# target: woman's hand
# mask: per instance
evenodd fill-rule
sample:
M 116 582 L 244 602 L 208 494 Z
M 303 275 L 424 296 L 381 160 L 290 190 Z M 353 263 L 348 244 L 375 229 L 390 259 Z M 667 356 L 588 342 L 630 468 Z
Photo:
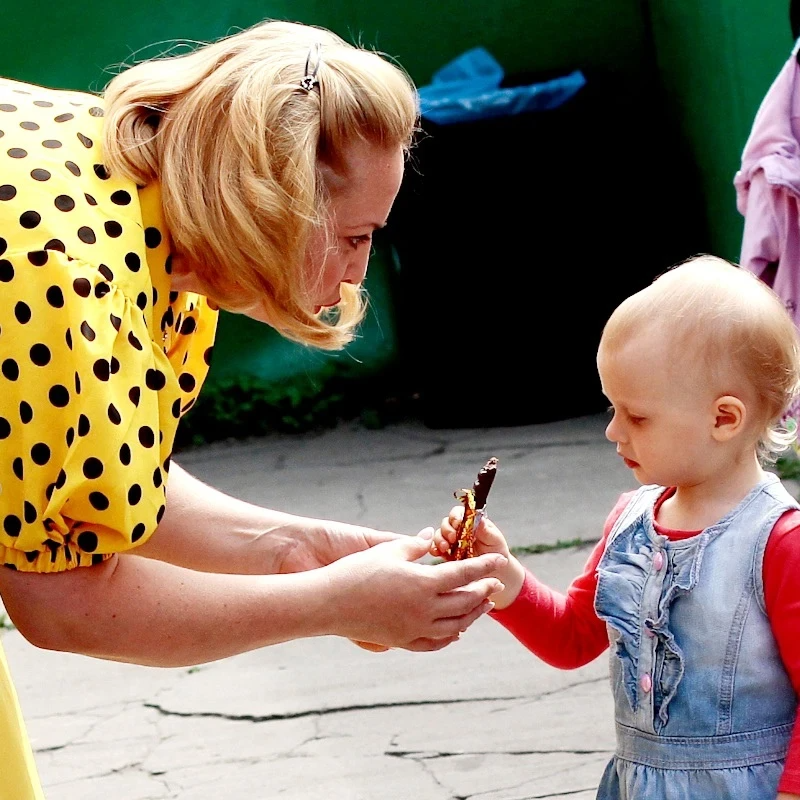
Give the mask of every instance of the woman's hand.
M 502 591 L 504 587 L 493 575 L 506 565 L 506 557 L 494 554 L 441 565 L 412 563 L 428 552 L 430 545 L 430 528 L 417 536 L 384 543 L 340 559 L 326 569 L 337 599 L 332 605 L 338 616 L 339 632 L 371 651 L 397 647 L 412 650 L 438 650 L 454 641 L 477 619 L 492 607 L 489 597 Z

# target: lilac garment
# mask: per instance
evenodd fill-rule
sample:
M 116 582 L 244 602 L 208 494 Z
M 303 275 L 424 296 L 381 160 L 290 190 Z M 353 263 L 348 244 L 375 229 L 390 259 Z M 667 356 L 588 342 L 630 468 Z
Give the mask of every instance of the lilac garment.
M 797 60 L 799 40 L 762 101 L 743 151 L 741 167 L 734 179 L 738 209 L 745 219 L 740 265 L 764 280 L 782 299 L 796 325 L 800 330 L 800 65 Z M 797 420 L 800 409 L 799 400 L 789 412 Z

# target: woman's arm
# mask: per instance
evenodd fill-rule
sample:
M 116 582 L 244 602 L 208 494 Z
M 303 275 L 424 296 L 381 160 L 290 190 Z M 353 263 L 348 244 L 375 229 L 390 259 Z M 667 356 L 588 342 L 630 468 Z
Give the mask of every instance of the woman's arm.
M 412 562 L 428 551 L 429 540 L 407 536 L 340 559 L 328 567 L 284 575 L 223 575 L 197 571 L 131 555 L 115 556 L 101 564 L 54 574 L 39 574 L 0 569 L 0 594 L 11 619 L 23 635 L 36 646 L 138 664 L 170 667 L 207 662 L 294 638 L 332 635 L 412 650 L 438 650 L 453 640 L 492 605 L 485 599 L 503 587 L 496 579 L 485 577 L 502 565 L 502 557 L 491 555 L 450 564 L 425 565 Z
M 135 554 L 206 572 L 237 574 L 265 574 L 295 572 L 327 565 L 344 556 L 383 542 L 406 537 L 401 535 L 333 521 L 307 518 L 267 509 L 236 499 L 199 481 L 173 462 L 168 481 L 166 511 L 157 530 L 148 541 L 134 550 Z

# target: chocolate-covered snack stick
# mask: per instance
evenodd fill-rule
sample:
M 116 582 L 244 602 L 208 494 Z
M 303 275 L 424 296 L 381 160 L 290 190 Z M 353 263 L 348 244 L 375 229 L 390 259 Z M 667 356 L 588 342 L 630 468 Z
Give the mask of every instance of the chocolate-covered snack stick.
M 495 478 L 498 462 L 497 457 L 491 457 L 479 472 L 473 485 L 472 489 L 462 489 L 455 492 L 455 496 L 464 506 L 464 515 L 458 528 L 456 540 L 451 546 L 450 557 L 455 560 L 460 560 L 474 556 L 474 532 L 480 521 L 485 509 L 489 491 Z

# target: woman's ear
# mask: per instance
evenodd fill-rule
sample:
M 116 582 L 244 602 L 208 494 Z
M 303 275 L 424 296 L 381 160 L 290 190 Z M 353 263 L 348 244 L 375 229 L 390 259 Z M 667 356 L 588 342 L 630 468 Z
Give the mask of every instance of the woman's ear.
M 714 402 L 714 427 L 711 435 L 716 441 L 723 442 L 730 441 L 744 429 L 747 413 L 746 407 L 742 400 L 732 395 L 727 395 L 717 398 Z

